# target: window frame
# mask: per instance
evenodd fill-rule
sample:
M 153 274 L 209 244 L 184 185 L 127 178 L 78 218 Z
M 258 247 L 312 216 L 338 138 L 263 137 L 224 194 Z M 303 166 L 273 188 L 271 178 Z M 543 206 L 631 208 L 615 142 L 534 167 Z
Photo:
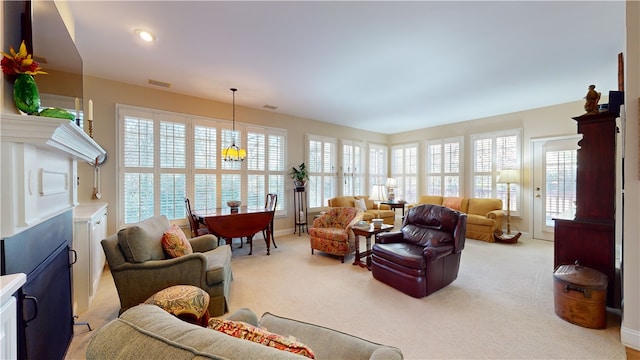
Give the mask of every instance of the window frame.
M 474 134 L 470 136 L 470 149 L 472 164 L 470 175 L 469 193 L 471 197 L 476 197 L 476 177 L 482 176 L 486 178 L 490 177 L 490 195 L 485 197 L 498 198 L 503 200 L 503 210 L 507 209 L 506 199 L 507 185 L 502 183 L 497 183 L 498 177 L 501 169 L 516 169 L 520 174 L 520 184 L 511 184 L 511 208 L 510 212 L 512 217 L 523 217 L 522 200 L 522 183 L 523 179 L 522 174 L 522 129 L 510 129 L 500 131 Z M 499 151 L 497 143 L 498 138 L 515 137 L 515 144 L 512 149 L 506 149 L 513 154 L 507 154 L 499 159 L 498 155 Z M 481 140 L 489 140 L 491 144 L 489 149 L 490 153 L 479 154 L 476 148 L 476 142 Z M 490 156 L 490 169 L 482 169 L 486 171 L 477 171 L 476 167 L 487 155 Z
M 464 145 L 464 136 L 454 137 L 430 140 L 425 141 L 424 157 L 425 157 L 424 163 L 425 167 L 423 185 L 425 190 L 424 193 L 428 195 L 445 196 L 450 196 L 463 197 L 465 188 Z M 458 144 L 458 172 L 446 171 L 446 162 L 447 164 L 444 148 L 449 144 Z M 447 177 L 457 177 L 458 181 L 458 190 L 457 194 L 447 194 L 446 188 L 447 186 Z M 437 164 L 432 164 L 434 157 L 431 152 L 434 146 L 440 146 L 439 172 L 431 172 Z M 437 192 L 430 186 L 430 178 L 439 178 L 440 188 Z
M 287 200 L 285 194 L 286 179 L 287 129 L 255 126 L 250 124 L 236 123 L 236 145 L 246 147 L 249 132 L 263 134 L 268 143 L 269 136 L 280 136 L 282 145 L 279 157 L 283 160 L 279 169 L 270 168 L 268 164 L 261 170 L 249 170 L 247 163 L 249 159 L 233 164 L 225 164 L 220 155 L 223 144 L 221 140 L 224 132 L 228 132 L 232 127 L 232 121 L 201 117 L 152 109 L 116 104 L 117 129 L 118 137 L 116 143 L 120 155 L 116 158 L 118 171 L 117 203 L 117 222 L 120 227 L 128 224 L 125 218 L 125 197 L 124 178 L 136 168 L 124 166 L 124 126 L 126 117 L 135 117 L 151 121 L 154 129 L 153 136 L 154 148 L 153 167 L 143 169 L 145 173 L 153 174 L 154 182 L 152 194 L 154 203 L 152 214 L 148 211 L 140 220 L 150 216 L 160 215 L 159 200 L 161 196 L 159 177 L 161 173 L 183 173 L 185 177 L 185 197 L 192 199 L 191 204 L 193 210 L 202 210 L 209 206 L 207 202 L 204 206 L 196 193 L 196 176 L 207 175 L 215 182 L 213 187 L 215 207 L 224 207 L 222 185 L 224 176 L 235 176 L 240 184 L 239 193 L 243 204 L 247 204 L 250 187 L 248 180 L 250 176 L 265 176 L 265 191 L 278 193 L 279 199 L 276 210 L 276 216 L 287 216 Z M 165 172 L 160 168 L 158 155 L 160 142 L 158 130 L 162 121 L 167 121 L 185 124 L 185 166 L 178 171 L 174 167 Z M 196 149 L 199 144 L 196 138 L 196 126 L 215 130 L 215 140 L 212 145 L 214 154 L 207 162 L 207 166 L 196 168 Z M 186 212 L 183 199 L 175 200 L 177 206 L 180 201 L 182 216 L 168 217 L 170 221 L 186 225 Z M 275 192 L 268 184 L 268 179 L 274 176 L 282 178 L 277 182 Z M 260 201 L 254 201 L 258 207 L 262 205 Z M 267 144 L 263 149 L 268 155 Z
M 413 204 L 417 201 L 419 194 L 418 176 L 420 171 L 419 153 L 420 145 L 417 141 L 412 143 L 398 144 L 391 146 L 390 152 L 391 176 L 397 180 L 398 186 L 395 195 L 397 200 L 403 200 Z M 400 158 L 403 162 L 398 164 Z
M 306 159 L 306 165 L 309 175 L 309 177 L 306 188 L 308 199 L 308 210 L 317 211 L 328 206 L 328 200 L 337 196 L 338 170 L 337 164 L 338 156 L 338 138 L 305 134 L 307 154 Z M 320 151 L 319 158 L 312 160 L 312 157 L 318 156 L 312 146 L 312 142 L 320 144 Z M 316 168 L 316 163 L 319 163 L 319 168 Z

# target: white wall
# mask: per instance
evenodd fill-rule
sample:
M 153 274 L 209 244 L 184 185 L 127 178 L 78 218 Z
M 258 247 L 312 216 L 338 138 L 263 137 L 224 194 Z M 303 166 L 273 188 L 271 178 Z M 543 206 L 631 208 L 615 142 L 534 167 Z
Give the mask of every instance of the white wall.
M 640 96 L 640 1 L 627 1 L 626 8 L 627 41 L 625 55 L 625 98 L 626 120 L 625 147 L 625 188 L 623 244 L 623 322 L 621 328 L 621 340 L 625 345 L 640 350 L 640 169 L 639 165 L 640 157 L 640 114 L 639 110 Z

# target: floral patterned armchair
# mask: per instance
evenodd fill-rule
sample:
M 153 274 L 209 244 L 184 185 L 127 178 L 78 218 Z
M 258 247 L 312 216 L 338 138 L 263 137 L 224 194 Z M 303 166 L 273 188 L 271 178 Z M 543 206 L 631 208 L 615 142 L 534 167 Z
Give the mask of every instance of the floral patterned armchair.
M 339 256 L 344 264 L 344 257 L 349 254 L 355 251 L 355 236 L 350 228 L 363 219 L 363 211 L 352 207 L 336 207 L 330 209 L 325 213 L 313 221 L 313 227 L 307 230 L 310 236 L 311 252 L 313 255 L 315 249 L 327 253 Z

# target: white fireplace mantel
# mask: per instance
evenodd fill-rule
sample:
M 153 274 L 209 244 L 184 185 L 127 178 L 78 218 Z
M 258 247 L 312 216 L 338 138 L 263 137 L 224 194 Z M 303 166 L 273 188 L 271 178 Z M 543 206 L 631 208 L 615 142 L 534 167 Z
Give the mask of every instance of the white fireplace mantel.
M 77 206 L 77 162 L 81 161 L 93 164 L 97 158 L 106 156 L 106 151 L 73 122 L 65 119 L 9 114 L 2 113 L 0 117 L 0 140 L 1 148 L 0 157 L 2 165 L 0 170 L 2 207 L 0 215 L 0 237 L 8 237 L 23 231 L 65 211 Z
M 98 156 L 104 156 L 106 151 L 73 122 L 66 119 L 61 119 L 45 117 L 8 114 L 0 114 L 0 126 L 2 142 L 32 144 L 45 150 L 61 152 L 77 159 L 93 163 Z

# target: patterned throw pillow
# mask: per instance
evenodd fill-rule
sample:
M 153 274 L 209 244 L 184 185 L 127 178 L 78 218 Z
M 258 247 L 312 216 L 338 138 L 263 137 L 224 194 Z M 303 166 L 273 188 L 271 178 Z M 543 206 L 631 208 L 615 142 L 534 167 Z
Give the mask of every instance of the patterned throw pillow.
M 175 258 L 189 254 L 194 253 L 190 243 L 187 239 L 183 231 L 179 226 L 174 224 L 170 229 L 163 234 L 162 241 L 162 246 L 164 250 L 170 257 Z
M 311 359 L 316 359 L 313 351 L 305 345 L 290 338 L 275 334 L 262 329 L 240 321 L 234 321 L 215 318 L 210 318 L 208 328 L 219 331 L 228 335 L 258 343 L 271 347 L 305 356 Z
M 149 304 L 156 305 L 168 312 L 181 319 L 188 322 L 207 327 L 209 318 L 208 308 L 210 297 L 207 292 L 195 286 L 187 285 L 175 285 L 162 290 L 149 297 L 144 303 Z

